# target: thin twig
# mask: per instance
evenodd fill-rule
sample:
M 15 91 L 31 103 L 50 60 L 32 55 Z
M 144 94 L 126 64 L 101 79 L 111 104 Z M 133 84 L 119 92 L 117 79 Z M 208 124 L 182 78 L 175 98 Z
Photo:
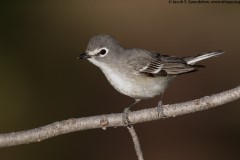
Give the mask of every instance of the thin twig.
M 130 134 L 131 134 L 135 149 L 138 159 L 139 160 L 144 160 L 142 150 L 141 149 L 139 140 L 136 132 L 133 126 L 134 125 L 131 125 L 127 127 L 128 130 Z
M 110 114 L 102 115 L 80 118 L 76 118 L 62 121 L 53 123 L 48 125 L 33 129 L 24 131 L 10 133 L 0 134 L 0 147 L 15 146 L 15 145 L 26 144 L 34 142 L 38 142 L 49 138 L 68 133 L 78 131 L 97 128 L 115 127 L 120 126 L 125 126 L 122 120 L 123 113 L 117 113 L 115 114 Z M 163 105 L 163 112 L 164 118 L 173 117 L 186 114 L 204 110 L 219 106 L 232 101 L 236 100 L 240 98 L 240 86 L 236 87 L 236 88 L 213 95 L 190 101 L 176 104 L 168 105 Z M 132 124 L 139 123 L 156 120 L 163 118 L 163 116 L 158 116 L 157 108 L 151 108 L 137 111 L 133 111 L 129 113 L 129 119 Z

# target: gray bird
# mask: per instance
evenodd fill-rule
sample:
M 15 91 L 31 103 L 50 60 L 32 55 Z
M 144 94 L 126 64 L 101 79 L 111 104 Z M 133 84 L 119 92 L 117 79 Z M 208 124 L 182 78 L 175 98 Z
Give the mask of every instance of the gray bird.
M 88 59 L 92 63 L 101 69 L 112 86 L 118 91 L 123 94 L 135 99 L 135 102 L 131 106 L 137 103 L 142 99 L 146 99 L 154 97 L 158 95 L 162 95 L 164 91 L 167 87 L 170 81 L 174 79 L 178 75 L 192 72 L 199 70 L 197 69 L 204 66 L 199 65 L 195 65 L 196 62 L 212 57 L 217 56 L 223 53 L 222 51 L 218 51 L 205 53 L 194 56 L 181 57 L 165 55 L 155 52 L 153 52 L 141 49 L 128 49 L 121 46 L 118 41 L 109 35 L 98 35 L 91 38 L 88 44 L 86 51 L 77 58 L 82 59 Z

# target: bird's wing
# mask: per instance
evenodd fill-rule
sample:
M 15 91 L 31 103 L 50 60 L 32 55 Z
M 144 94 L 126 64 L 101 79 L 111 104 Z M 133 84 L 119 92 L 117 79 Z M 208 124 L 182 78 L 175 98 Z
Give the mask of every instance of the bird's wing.
M 174 56 L 162 55 L 158 53 L 151 53 L 150 56 L 142 57 L 143 56 L 136 57 L 130 60 L 128 64 L 131 65 L 136 72 L 136 74 L 142 74 L 153 77 L 158 76 L 177 75 L 186 73 L 194 71 L 196 71 L 199 66 L 195 65 L 191 65 L 187 64 L 185 60 L 182 58 Z
M 198 70 L 196 69 L 200 67 L 204 67 L 205 66 L 197 65 L 191 65 L 186 62 L 185 59 L 181 58 L 181 57 L 165 55 L 160 55 L 161 58 L 160 58 L 163 64 L 162 70 L 164 70 L 166 71 L 168 75 L 177 75 L 191 72 L 196 71 Z

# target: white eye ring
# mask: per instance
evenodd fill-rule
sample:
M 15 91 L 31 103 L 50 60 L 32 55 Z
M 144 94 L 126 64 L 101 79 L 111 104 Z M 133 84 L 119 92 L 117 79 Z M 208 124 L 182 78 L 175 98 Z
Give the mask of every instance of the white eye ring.
M 99 48 L 99 53 L 98 53 L 100 57 L 105 57 L 109 51 L 109 49 L 105 47 L 100 49 Z

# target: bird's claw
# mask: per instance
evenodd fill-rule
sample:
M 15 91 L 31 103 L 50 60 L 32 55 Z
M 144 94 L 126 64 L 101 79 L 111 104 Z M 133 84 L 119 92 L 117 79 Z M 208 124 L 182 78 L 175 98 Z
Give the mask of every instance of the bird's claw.
M 132 125 L 128 117 L 129 116 L 130 108 L 125 108 L 123 112 L 123 117 L 122 118 L 123 122 L 127 127 L 131 127 Z
M 157 113 L 159 118 L 165 118 L 166 117 L 163 111 L 163 108 L 162 101 L 161 99 L 158 103 L 157 109 Z

